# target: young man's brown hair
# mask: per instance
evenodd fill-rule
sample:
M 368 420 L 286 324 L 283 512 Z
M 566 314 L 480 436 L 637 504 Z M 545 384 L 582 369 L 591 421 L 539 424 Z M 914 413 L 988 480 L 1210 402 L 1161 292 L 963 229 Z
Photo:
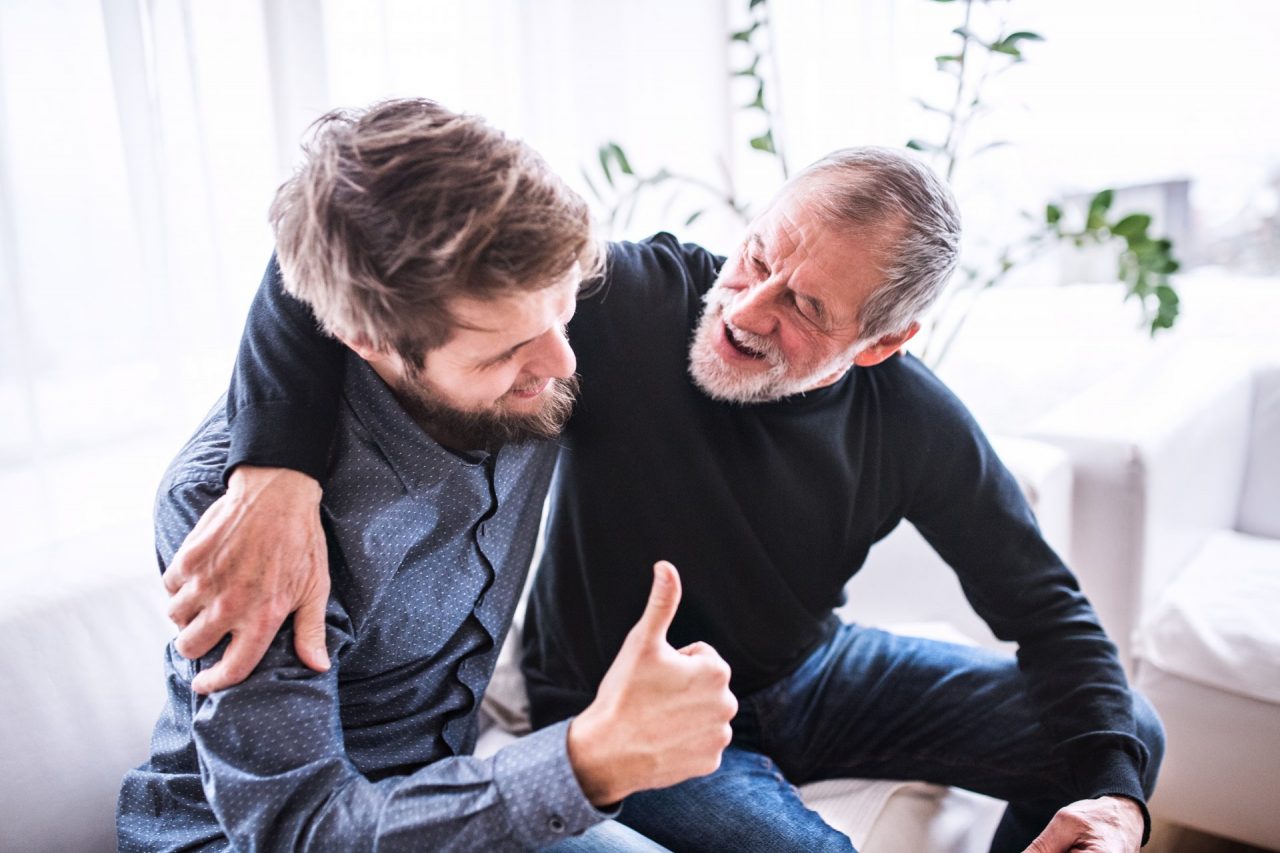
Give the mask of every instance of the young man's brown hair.
M 278 191 L 270 211 L 286 291 L 308 303 L 328 333 L 397 354 L 419 367 L 428 351 L 447 342 L 457 323 L 448 311 L 453 297 L 489 298 L 520 290 L 536 290 L 560 281 L 577 266 L 584 280 L 597 274 L 603 255 L 592 235 L 587 205 L 528 146 L 503 134 L 478 117 L 458 114 L 428 99 L 396 99 L 359 111 L 337 110 L 315 122 L 305 164 Z

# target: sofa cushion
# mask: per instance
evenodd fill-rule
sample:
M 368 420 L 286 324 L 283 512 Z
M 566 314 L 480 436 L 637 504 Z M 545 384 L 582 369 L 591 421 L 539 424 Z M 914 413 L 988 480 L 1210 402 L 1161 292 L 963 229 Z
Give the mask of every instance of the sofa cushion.
M 1166 672 L 1225 691 L 1268 702 L 1280 703 L 1280 621 L 1274 617 L 1280 610 L 1280 541 L 1231 531 L 1215 532 L 1181 573 L 1143 623 L 1137 636 L 1137 656 Z

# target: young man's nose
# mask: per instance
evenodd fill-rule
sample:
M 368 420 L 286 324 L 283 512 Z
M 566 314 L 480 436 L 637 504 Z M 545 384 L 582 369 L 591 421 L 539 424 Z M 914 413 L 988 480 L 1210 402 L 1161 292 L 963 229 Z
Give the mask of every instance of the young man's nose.
M 527 371 L 536 375 L 562 379 L 572 376 L 576 369 L 576 357 L 563 331 L 557 329 L 549 332 L 536 344 L 535 356 L 526 366 Z

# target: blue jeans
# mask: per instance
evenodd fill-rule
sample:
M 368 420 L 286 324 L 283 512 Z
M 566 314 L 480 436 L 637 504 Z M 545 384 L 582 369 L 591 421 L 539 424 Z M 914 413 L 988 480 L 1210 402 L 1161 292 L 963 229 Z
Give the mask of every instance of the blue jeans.
M 916 779 L 965 788 L 1010 802 L 992 843 L 992 851 L 1023 851 L 1060 808 L 1076 799 L 1066 784 L 1070 770 L 1055 754 L 1027 694 L 1027 682 L 1012 658 L 979 649 L 899 635 L 847 624 L 788 677 L 741 700 L 732 742 L 717 772 L 669 788 L 632 795 L 625 801 L 619 820 L 675 851 L 852 851 L 852 842 L 803 805 L 794 785 L 832 778 Z M 1163 729 L 1146 699 L 1132 694 L 1138 736 L 1149 752 L 1142 785 L 1150 796 L 1163 751 Z
M 618 822 L 610 820 L 595 826 L 580 835 L 568 838 L 549 847 L 542 849 L 541 853 L 669 853 L 667 849 L 653 842 Z

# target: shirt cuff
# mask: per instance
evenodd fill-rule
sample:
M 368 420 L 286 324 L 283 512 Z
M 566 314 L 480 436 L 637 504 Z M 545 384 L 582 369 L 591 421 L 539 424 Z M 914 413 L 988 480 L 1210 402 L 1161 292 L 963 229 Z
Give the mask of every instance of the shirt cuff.
M 1145 800 L 1138 769 L 1131 754 L 1125 750 L 1103 748 L 1076 757 L 1074 769 L 1078 785 L 1084 792 L 1084 798 L 1093 799 L 1105 796 L 1121 796 L 1135 801 L 1141 809 L 1144 822 L 1142 845 L 1146 844 L 1149 839 L 1151 830 L 1151 818 Z
M 316 434 L 323 431 L 297 429 L 298 424 L 310 424 L 318 419 L 324 421 L 316 407 L 285 401 L 251 403 L 238 407 L 229 422 L 230 444 L 224 475 L 224 482 L 237 465 L 246 464 L 293 469 L 307 475 L 323 484 L 328 469 L 328 460 L 332 434 Z
M 570 720 L 560 723 L 525 736 L 503 748 L 495 754 L 494 779 L 508 812 L 516 836 L 526 848 L 540 848 L 580 833 L 592 826 L 617 815 L 617 811 L 605 812 L 595 808 L 586 798 L 569 761 L 567 739 Z

